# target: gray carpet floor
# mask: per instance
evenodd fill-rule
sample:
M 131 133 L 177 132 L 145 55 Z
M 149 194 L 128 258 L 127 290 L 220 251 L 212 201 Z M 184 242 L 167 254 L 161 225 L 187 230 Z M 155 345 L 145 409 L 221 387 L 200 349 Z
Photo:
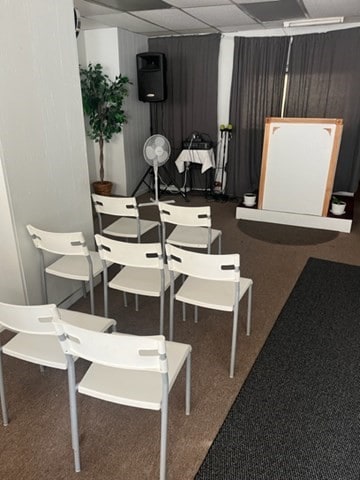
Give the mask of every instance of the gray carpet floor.
M 215 479 L 230 480 L 280 480 L 284 479 L 301 480 L 356 480 L 360 479 L 359 417 L 360 351 L 359 347 L 360 329 L 359 313 L 360 307 L 360 267 L 311 258 L 305 267 L 251 371 L 231 409 L 195 480 Z
M 197 325 L 189 318 L 187 322 L 181 322 L 181 306 L 176 309 L 176 340 L 190 343 L 193 348 L 192 377 L 192 410 L 189 418 L 184 415 L 184 377 L 182 373 L 170 394 L 169 427 L 168 480 L 193 480 L 264 343 L 309 257 L 314 257 L 356 265 L 360 265 L 360 214 L 359 201 L 355 201 L 355 214 L 353 230 L 350 234 L 340 233 L 325 242 L 309 244 L 305 241 L 295 244 L 279 244 L 253 237 L 242 231 L 235 217 L 236 202 L 216 202 L 199 195 L 190 195 L 187 206 L 210 204 L 212 209 L 213 225 L 223 231 L 223 253 L 239 252 L 241 256 L 241 270 L 243 275 L 252 278 L 254 282 L 252 333 L 250 337 L 245 336 L 245 305 L 241 305 L 235 374 L 234 380 L 228 377 L 231 334 L 231 314 L 201 309 Z M 159 413 L 110 404 L 83 396 L 79 397 L 79 423 L 81 439 L 82 473 L 74 474 L 69 427 L 66 373 L 47 370 L 42 376 L 37 367 L 11 358 L 4 358 L 4 367 L 10 422 L 8 428 L 0 427 L 0 477 L 9 480 L 57 480 L 62 479 L 105 480 L 156 480 L 159 472 Z M 139 313 L 135 311 L 133 301 L 125 309 L 121 293 L 110 292 L 110 314 L 118 321 L 118 330 L 138 334 L 151 334 L 158 329 L 158 300 L 141 297 Z M 96 313 L 103 314 L 102 285 L 96 286 Z M 143 218 L 158 218 L 156 206 L 142 208 Z M 89 298 L 78 300 L 72 308 L 81 311 L 89 311 Z M 162 198 L 173 199 L 179 204 L 186 204 L 180 194 Z M 79 377 L 87 367 L 86 362 L 79 362 L 77 368 Z M 4 343 L 9 334 L 3 331 L 0 338 Z M 150 233 L 145 241 L 156 240 Z M 149 199 L 147 194 L 140 201 Z

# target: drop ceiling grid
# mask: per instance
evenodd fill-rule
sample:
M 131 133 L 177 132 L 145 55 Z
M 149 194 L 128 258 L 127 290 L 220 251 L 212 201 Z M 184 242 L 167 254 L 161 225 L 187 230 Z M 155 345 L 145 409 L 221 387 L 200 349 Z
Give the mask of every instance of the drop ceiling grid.
M 290 5 L 303 5 L 311 18 L 316 18 L 336 16 L 344 16 L 349 26 L 351 21 L 356 27 L 360 20 L 360 0 L 166 0 L 161 3 L 171 8 L 151 9 L 150 5 L 156 4 L 151 0 L 124 0 L 123 6 L 134 6 L 129 13 L 119 11 L 113 8 L 97 4 L 92 1 L 74 0 L 74 5 L 79 9 L 81 16 L 81 26 L 83 30 L 96 28 L 117 27 L 149 36 L 155 36 L 155 31 L 159 35 L 208 33 L 216 31 L 225 33 L 230 32 L 240 32 L 264 30 L 282 28 L 282 21 L 277 18 L 273 20 L 273 16 L 288 20 Z M 245 12 L 245 4 L 253 6 L 255 14 L 251 16 Z M 141 1 L 149 9 L 145 11 L 134 10 Z M 264 19 L 262 24 L 256 23 L 258 16 Z M 267 11 L 270 15 L 264 15 Z M 300 33 L 297 28 L 296 33 Z
M 184 11 L 198 18 L 208 24 L 214 26 L 218 27 L 223 26 L 227 26 L 239 24 L 252 24 L 257 23 L 247 15 L 240 10 L 237 6 L 233 5 L 224 5 L 222 6 L 214 6 L 194 8 L 188 8 L 184 9 Z

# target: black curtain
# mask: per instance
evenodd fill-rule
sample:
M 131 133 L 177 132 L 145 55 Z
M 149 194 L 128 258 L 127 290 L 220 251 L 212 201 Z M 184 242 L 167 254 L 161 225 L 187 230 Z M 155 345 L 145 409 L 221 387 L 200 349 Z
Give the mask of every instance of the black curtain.
M 265 118 L 269 116 L 275 117 L 280 116 L 286 61 L 289 41 L 289 37 L 243 38 L 238 36 L 235 41 L 230 111 L 230 122 L 233 126 L 233 136 L 229 144 L 229 155 L 227 167 L 227 176 L 226 193 L 237 198 L 246 192 L 252 192 L 258 189 L 260 177 L 264 128 Z
M 220 41 L 220 34 L 194 36 L 153 38 L 149 39 L 149 51 L 165 53 L 167 68 L 167 101 L 151 104 L 151 124 L 152 134 L 161 133 L 169 139 L 172 149 L 171 157 L 166 166 L 170 173 L 178 184 L 183 183 L 183 178 L 177 171 L 174 161 L 182 150 L 182 142 L 195 131 L 200 133 L 203 137 L 216 142 L 217 138 L 217 98 L 218 76 L 218 60 Z M 200 179 L 200 175 L 195 175 L 194 186 L 198 183 L 204 184 L 204 179 Z
M 360 28 L 316 34 L 300 35 L 293 38 L 289 68 L 289 84 L 285 115 L 292 117 L 343 118 L 344 126 L 334 186 L 334 190 L 339 190 L 355 192 L 358 186 L 360 173 L 360 97 L 359 93 L 360 83 Z

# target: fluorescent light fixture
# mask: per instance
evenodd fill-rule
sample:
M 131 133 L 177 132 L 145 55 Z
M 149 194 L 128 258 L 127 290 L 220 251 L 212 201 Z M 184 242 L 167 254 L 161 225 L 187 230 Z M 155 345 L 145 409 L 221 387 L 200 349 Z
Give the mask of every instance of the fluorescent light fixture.
M 283 24 L 284 27 L 292 27 L 313 26 L 321 25 L 338 24 L 343 23 L 344 19 L 344 17 L 326 17 L 322 18 L 318 18 L 310 19 L 299 20 L 285 21 Z

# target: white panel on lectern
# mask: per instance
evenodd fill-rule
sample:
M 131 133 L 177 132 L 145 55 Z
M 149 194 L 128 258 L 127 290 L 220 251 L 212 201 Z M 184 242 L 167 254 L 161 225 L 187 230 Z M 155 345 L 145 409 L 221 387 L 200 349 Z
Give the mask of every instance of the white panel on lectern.
M 324 214 L 324 204 L 328 200 L 332 186 L 339 144 L 339 129 L 342 125 L 341 121 L 329 119 L 271 119 L 267 119 L 260 189 L 259 195 L 260 201 L 260 208 L 267 210 L 320 216 Z

